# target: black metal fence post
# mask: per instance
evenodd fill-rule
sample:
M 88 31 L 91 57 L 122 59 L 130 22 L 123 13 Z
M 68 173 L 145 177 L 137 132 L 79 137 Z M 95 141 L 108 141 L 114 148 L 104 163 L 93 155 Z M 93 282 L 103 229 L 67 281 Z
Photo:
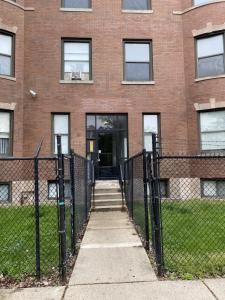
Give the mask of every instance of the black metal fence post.
M 144 193 L 144 201 L 145 219 L 145 241 L 146 245 L 145 246 L 148 251 L 149 249 L 149 214 L 148 199 L 148 195 L 147 178 L 147 160 L 146 156 L 147 154 L 145 148 L 143 151 L 143 175 Z
M 131 217 L 133 220 L 134 215 L 133 212 L 133 208 L 134 204 L 133 206 L 134 195 L 133 188 L 134 184 L 133 169 L 133 160 L 130 161 L 131 166 L 130 171 L 129 169 L 130 175 L 131 190 L 130 193 L 131 197 L 130 198 L 130 205 Z
M 66 235 L 65 214 L 65 208 L 64 187 L 64 177 L 63 162 L 63 158 L 61 142 L 61 136 L 57 136 L 57 143 L 58 163 L 58 173 L 59 193 L 59 198 L 58 202 L 59 206 L 59 238 L 60 246 L 59 244 L 60 254 L 60 269 L 61 279 L 64 284 L 66 280 Z
M 87 187 L 88 183 L 88 163 L 85 159 L 84 164 L 84 176 L 85 192 L 85 221 L 87 221 L 88 217 L 88 190 L 87 192 L 88 186 Z
M 76 228 L 75 217 L 76 219 L 75 203 L 76 199 L 75 198 L 75 173 L 74 175 L 75 170 L 74 153 L 71 149 L 70 156 L 70 173 L 71 191 L 71 251 L 72 255 L 75 255 L 76 247 Z
M 159 277 L 163 275 L 163 253 L 162 242 L 161 221 L 161 207 L 160 186 L 160 182 L 158 168 L 158 162 L 157 143 L 157 139 L 156 134 L 152 134 L 152 142 L 153 150 L 152 154 L 153 162 L 153 182 L 154 188 L 153 197 L 154 197 L 153 201 L 155 228 L 155 246 L 156 258 L 158 273 Z
M 36 275 L 39 280 L 40 278 L 41 273 L 40 264 L 40 221 L 40 217 L 39 198 L 39 168 L 38 153 L 37 155 L 34 159 L 34 188 L 35 208 L 35 221 L 36 249 Z

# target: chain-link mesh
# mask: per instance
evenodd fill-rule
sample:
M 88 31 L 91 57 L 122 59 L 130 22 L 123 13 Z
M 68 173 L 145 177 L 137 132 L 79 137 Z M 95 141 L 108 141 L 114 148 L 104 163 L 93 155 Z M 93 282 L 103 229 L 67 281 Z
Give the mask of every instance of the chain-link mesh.
M 65 231 L 66 243 L 65 247 L 66 251 L 66 264 L 70 257 L 75 254 L 76 242 L 83 232 L 91 206 L 92 190 L 92 181 L 93 167 L 91 163 L 84 158 L 74 154 L 71 156 L 63 156 L 63 183 L 64 199 L 59 199 L 59 180 L 58 157 L 46 158 L 0 158 L 0 273 L 11 278 L 21 279 L 27 276 L 42 275 L 49 275 L 53 272 L 58 272 L 58 267 L 62 268 L 62 261 L 60 258 L 59 217 L 59 206 L 65 202 Z
M 144 174 L 143 175 L 144 159 L 144 153 L 142 152 L 127 160 L 124 167 L 125 169 L 124 173 L 125 173 L 124 179 L 125 197 L 126 202 L 130 217 L 132 218 L 135 224 L 138 231 L 141 235 L 143 237 L 144 241 L 148 241 L 148 237 L 146 237 L 146 223 L 147 221 L 145 216 L 145 212 L 144 191 L 144 184 L 143 180 Z
M 225 274 L 225 157 L 198 156 L 194 157 L 181 157 L 161 157 L 159 161 L 160 173 L 160 177 L 164 185 L 161 189 L 163 238 L 165 269 L 182 277 L 194 276 L 199 277 L 205 275 Z

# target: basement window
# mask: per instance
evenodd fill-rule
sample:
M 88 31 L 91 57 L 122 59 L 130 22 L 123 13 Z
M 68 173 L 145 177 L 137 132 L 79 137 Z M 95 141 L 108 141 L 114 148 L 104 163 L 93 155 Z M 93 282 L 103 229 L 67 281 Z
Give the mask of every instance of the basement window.
M 1 183 L 0 181 L 0 203 L 3 203 L 10 202 L 10 183 Z
M 202 191 L 202 197 L 213 197 L 220 198 L 224 199 L 225 197 L 225 180 L 220 179 L 216 180 L 201 179 Z

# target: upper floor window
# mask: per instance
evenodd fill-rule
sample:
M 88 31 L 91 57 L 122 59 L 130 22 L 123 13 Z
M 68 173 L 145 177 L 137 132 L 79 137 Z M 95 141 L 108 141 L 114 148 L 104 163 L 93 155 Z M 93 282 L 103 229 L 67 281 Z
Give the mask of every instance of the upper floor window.
M 69 130 L 70 132 L 69 123 L 69 114 L 53 114 L 53 148 L 54 154 L 57 154 L 58 153 L 57 148 L 57 135 L 60 135 L 61 137 L 62 151 L 63 154 L 68 154 L 69 152 Z
M 12 137 L 11 130 L 11 113 L 6 111 L 0 111 L 0 156 L 7 156 L 11 155 L 11 141 Z
M 207 0 L 193 0 L 193 4 L 196 5 L 206 4 L 207 3 L 211 2 L 213 1 Z
M 9 76 L 14 76 L 14 35 L 8 33 L 2 32 L 0 32 L 0 75 Z
M 225 68 L 224 45 L 224 34 L 219 34 L 213 36 L 201 38 L 197 39 L 197 61 L 198 77 L 204 77 L 220 75 L 225 73 Z
M 144 114 L 143 117 L 144 138 L 144 147 L 146 150 L 147 151 L 152 151 L 152 133 L 159 134 L 159 115 L 157 114 Z
M 90 61 L 91 45 L 91 41 L 89 40 L 64 40 L 63 43 L 63 73 L 62 75 L 64 80 L 80 80 L 87 81 L 91 79 L 91 65 Z
M 152 73 L 151 42 L 149 41 L 125 41 L 124 44 L 124 80 L 129 81 L 148 81 L 152 80 Z
M 221 111 L 201 112 L 200 115 L 200 122 L 201 142 L 201 149 L 204 150 L 224 150 L 225 148 L 225 110 L 219 110 Z
M 150 8 L 150 0 L 123 0 L 123 9 L 128 10 L 149 10 Z
M 91 0 L 62 0 L 62 7 L 67 8 L 79 8 L 77 9 L 82 8 L 80 9 L 85 8 L 91 8 Z

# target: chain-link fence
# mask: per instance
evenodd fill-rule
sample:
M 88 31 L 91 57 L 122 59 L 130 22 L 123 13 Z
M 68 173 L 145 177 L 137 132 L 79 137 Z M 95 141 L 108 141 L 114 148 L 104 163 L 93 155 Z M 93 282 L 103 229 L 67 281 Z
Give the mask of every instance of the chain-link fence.
M 93 172 L 91 162 L 71 152 L 70 156 L 59 155 L 55 157 L 44 158 L 40 157 L 28 158 L 0 158 L 0 275 L 14 279 L 22 279 L 28 276 L 48 276 L 56 272 L 60 271 L 61 277 L 66 274 L 66 268 L 72 256 L 76 253 L 77 242 L 83 233 L 91 205 L 91 198 L 93 182 L 92 177 Z
M 156 136 L 153 136 L 153 152 L 145 154 L 145 151 L 127 160 L 124 165 L 124 182 L 126 202 L 130 216 L 133 220 L 147 245 L 149 237 L 151 251 L 159 275 L 165 275 L 187 279 L 221 275 L 225 275 L 225 157 L 221 154 L 213 155 L 209 153 L 193 156 L 176 156 L 160 154 L 156 146 Z M 146 203 L 146 184 L 147 188 L 147 206 Z

